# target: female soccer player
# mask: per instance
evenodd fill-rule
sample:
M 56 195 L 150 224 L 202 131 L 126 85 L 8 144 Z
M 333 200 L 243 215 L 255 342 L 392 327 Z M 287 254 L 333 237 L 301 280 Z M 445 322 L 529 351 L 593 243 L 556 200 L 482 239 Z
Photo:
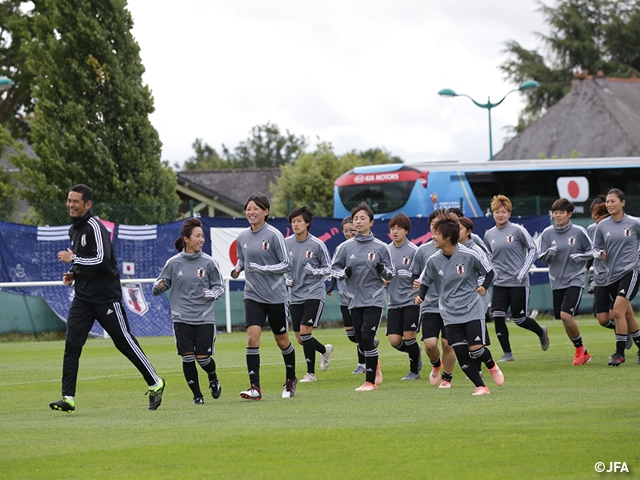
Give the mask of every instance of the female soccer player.
M 240 233 L 237 239 L 237 264 L 230 274 L 235 280 L 244 269 L 246 278 L 244 293 L 246 324 L 248 339 L 246 353 L 247 369 L 251 385 L 249 389 L 240 393 L 242 398 L 256 401 L 262 398 L 260 379 L 260 358 L 259 351 L 261 334 L 267 318 L 277 344 L 281 350 L 286 369 L 286 379 L 281 398 L 290 398 L 294 396 L 298 379 L 295 374 L 295 350 L 289 339 L 288 332 L 289 311 L 288 307 L 285 274 L 291 272 L 291 264 L 282 234 L 266 222 L 270 208 L 270 203 L 267 197 L 261 194 L 249 196 L 244 206 L 247 220 L 251 226 Z
M 316 382 L 315 365 L 316 350 L 322 355 L 321 362 L 321 370 L 326 371 L 329 367 L 333 346 L 329 344 L 324 345 L 313 336 L 313 329 L 317 327 L 323 310 L 325 295 L 324 278 L 331 274 L 331 259 L 324 243 L 309 232 L 309 227 L 313 218 L 313 213 L 307 206 L 292 209 L 288 217 L 294 234 L 285 239 L 292 266 L 292 272 L 286 275 L 290 293 L 290 307 L 293 326 L 298 343 L 302 344 L 307 368 L 307 372 L 299 382 Z
M 370 391 L 377 390 L 377 384 L 381 383 L 382 379 L 379 373 L 378 354 L 374 339 L 380 324 L 385 301 L 384 280 L 391 280 L 395 274 L 395 268 L 385 243 L 375 238 L 371 232 L 374 217 L 373 212 L 366 203 L 361 203 L 351 210 L 356 237 L 342 243 L 335 251 L 332 263 L 332 273 L 338 280 L 346 278 L 347 293 L 349 297 L 349 309 L 351 313 L 357 343 L 364 351 L 366 366 L 366 382 L 360 387 L 355 391 Z
M 638 290 L 638 275 L 640 271 L 640 260 L 638 256 L 638 246 L 640 238 L 640 219 L 624 214 L 624 207 L 626 203 L 626 197 L 620 189 L 614 188 L 607 193 L 606 204 L 610 217 L 603 219 L 596 228 L 595 243 L 595 251 L 605 263 L 608 269 L 607 282 L 609 293 L 614 300 L 613 313 L 615 323 L 616 341 L 616 351 L 607 363 L 611 366 L 618 366 L 625 362 L 625 347 L 627 334 L 630 334 L 634 342 L 639 347 L 638 360 L 640 364 L 640 333 L 637 320 L 633 315 L 628 317 L 626 313 Z
M 175 247 L 179 253 L 168 260 L 153 287 L 153 295 L 159 295 L 170 288 L 170 301 L 174 332 L 178 354 L 182 357 L 183 372 L 188 385 L 193 392 L 193 404 L 204 404 L 204 399 L 200 389 L 197 370 L 195 362 L 208 374 L 209 388 L 213 398 L 218 399 L 221 393 L 221 387 L 216 372 L 216 364 L 212 357 L 215 351 L 216 327 L 214 309 L 214 301 L 225 293 L 225 287 L 217 261 L 202 251 L 205 240 L 201 220 L 197 218 L 184 220 L 179 238 L 175 242 Z

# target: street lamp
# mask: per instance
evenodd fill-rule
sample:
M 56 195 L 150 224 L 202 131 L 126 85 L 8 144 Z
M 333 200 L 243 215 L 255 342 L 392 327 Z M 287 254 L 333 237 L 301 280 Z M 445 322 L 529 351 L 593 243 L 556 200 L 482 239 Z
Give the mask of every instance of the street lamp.
M 496 103 L 491 103 L 489 96 L 486 104 L 478 102 L 468 95 L 464 94 L 459 94 L 450 89 L 443 89 L 438 92 L 439 95 L 447 97 L 452 97 L 463 96 L 468 98 L 477 106 L 488 110 L 489 128 L 489 138 L 490 160 L 493 160 L 492 133 L 491 113 L 491 109 L 501 104 L 510 93 L 517 91 L 521 91 L 538 88 L 540 84 L 533 80 L 529 80 L 522 83 L 519 87 L 508 92 L 501 100 Z
M 13 86 L 14 85 L 14 81 L 7 77 L 1 75 L 0 80 L 0 91 L 4 91 L 7 90 Z

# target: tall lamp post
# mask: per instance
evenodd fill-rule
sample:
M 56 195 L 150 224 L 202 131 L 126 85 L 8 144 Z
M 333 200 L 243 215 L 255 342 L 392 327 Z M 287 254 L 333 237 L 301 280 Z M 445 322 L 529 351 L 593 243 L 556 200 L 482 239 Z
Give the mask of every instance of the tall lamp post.
M 488 113 L 489 127 L 489 138 L 490 160 L 494 159 L 493 155 L 492 138 L 492 132 L 491 109 L 496 107 L 502 103 L 506 98 L 510 94 L 517 91 L 521 91 L 538 88 L 540 85 L 538 82 L 531 80 L 523 82 L 518 88 L 508 91 L 501 100 L 495 103 L 491 103 L 489 96 L 487 103 L 482 103 L 478 102 L 468 95 L 466 94 L 459 94 L 450 89 L 443 89 L 438 92 L 439 95 L 447 97 L 452 97 L 463 96 L 469 98 L 473 103 L 479 107 L 487 109 Z
M 1 75 L 0 80 L 0 91 L 4 91 L 7 90 L 13 86 L 14 85 L 14 81 L 7 77 Z

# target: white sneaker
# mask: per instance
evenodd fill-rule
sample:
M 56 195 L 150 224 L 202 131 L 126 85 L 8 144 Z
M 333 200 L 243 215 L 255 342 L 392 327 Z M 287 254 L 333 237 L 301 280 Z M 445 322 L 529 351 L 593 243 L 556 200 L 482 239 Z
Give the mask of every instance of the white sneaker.
M 316 375 L 312 373 L 306 373 L 303 377 L 303 378 L 299 380 L 300 383 L 315 382 L 317 381 Z
M 326 350 L 324 354 L 321 354 L 321 360 L 320 367 L 322 371 L 326 371 L 329 367 L 330 363 L 330 357 L 333 351 L 333 346 L 330 344 L 326 344 L 325 347 Z
M 358 364 L 358 365 L 354 371 L 353 370 L 352 374 L 362 374 L 366 373 L 366 366 L 363 364 Z
M 298 381 L 297 377 L 292 378 L 294 379 L 287 379 L 283 387 L 282 398 L 290 398 L 294 397 Z

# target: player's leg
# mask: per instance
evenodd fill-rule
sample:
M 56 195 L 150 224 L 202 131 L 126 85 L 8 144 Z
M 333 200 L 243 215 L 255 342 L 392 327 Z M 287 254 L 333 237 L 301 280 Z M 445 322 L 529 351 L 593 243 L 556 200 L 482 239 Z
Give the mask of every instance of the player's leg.
M 360 310 L 360 325 L 361 345 L 364 351 L 366 367 L 366 383 L 360 388 L 375 384 L 380 382 L 376 382 L 376 374 L 378 366 L 378 351 L 375 342 L 375 337 L 381 321 L 382 309 L 378 307 L 367 307 L 353 310 Z M 356 317 L 354 314 L 354 327 L 358 328 L 356 322 Z
M 460 367 L 467 376 L 474 384 L 476 388 L 474 394 L 482 392 L 486 389 L 486 393 L 489 393 L 479 373 L 476 363 L 471 357 L 464 324 L 450 324 L 445 327 L 447 338 L 455 353 Z
M 486 345 L 486 333 L 485 318 L 471 321 L 465 324 L 465 333 L 469 347 L 470 355 L 473 359 L 485 364 L 495 383 L 499 386 L 504 383 L 504 375 L 493 359 L 490 349 Z
M 260 381 L 260 355 L 259 351 L 261 334 L 266 321 L 267 314 L 264 304 L 249 299 L 245 299 L 245 325 L 247 333 L 246 363 L 250 384 L 250 388 L 240 393 L 241 397 L 250 400 L 258 400 L 262 399 Z
M 506 314 L 511 302 L 510 287 L 493 286 L 492 303 L 492 315 L 496 334 L 504 354 L 499 361 L 513 361 L 514 359 L 509 338 L 509 332 L 506 323 Z
M 419 373 L 421 368 L 420 349 L 417 340 L 417 333 L 420 328 L 420 307 L 416 305 L 404 307 L 402 310 L 403 332 L 403 342 L 410 361 L 410 374 L 411 379 L 415 379 L 419 378 Z
M 195 331 L 194 326 L 180 322 L 173 323 L 175 341 L 178 354 L 182 357 L 182 363 L 183 373 L 187 384 L 192 391 L 194 404 L 198 404 L 203 403 L 202 398 L 202 393 L 200 388 L 196 364 L 195 343 Z
M 340 308 L 344 326 L 347 337 L 352 343 L 356 344 L 356 348 L 358 360 L 358 364 L 356 368 L 351 374 L 356 374 L 365 373 L 366 370 L 365 365 L 365 361 L 364 354 L 359 347 L 356 340 L 354 327 L 350 312 L 347 306 L 342 305 Z
M 444 358 L 441 359 L 440 352 L 438 345 L 438 340 L 440 333 L 442 320 L 439 313 L 431 312 L 424 312 L 421 316 L 421 321 L 422 333 L 421 338 L 425 347 L 425 352 L 430 362 L 432 368 L 429 379 L 431 384 L 435 386 L 440 383 L 440 374 L 443 368 L 443 362 Z M 454 355 L 454 363 L 455 361 L 455 353 Z
M 195 326 L 195 346 L 196 360 L 202 369 L 207 373 L 210 391 L 213 398 L 216 399 L 220 397 L 221 393 L 221 388 L 216 369 L 216 364 L 213 355 L 215 354 L 216 324 L 204 324 Z
M 294 396 L 298 380 L 295 374 L 295 350 L 289 338 L 289 310 L 287 302 L 281 304 L 267 305 L 268 318 L 276 343 L 280 349 L 285 366 L 286 376 L 282 394 L 282 398 L 290 398 Z
M 616 335 L 616 352 L 609 361 L 609 365 L 616 366 L 624 362 L 624 352 L 628 333 L 640 348 L 640 332 L 638 332 L 638 323 L 632 311 L 628 313 L 631 307 L 631 302 L 635 297 L 638 291 L 638 271 L 630 271 L 619 281 L 616 290 L 617 294 L 614 300 L 613 310 L 613 314 L 616 325 L 615 329 Z
M 511 309 L 513 316 L 514 323 L 520 327 L 531 331 L 537 335 L 541 344 L 542 350 L 545 351 L 548 349 L 549 343 L 547 328 L 539 325 L 533 318 L 527 316 L 530 288 L 528 287 L 513 287 L 511 295 Z

